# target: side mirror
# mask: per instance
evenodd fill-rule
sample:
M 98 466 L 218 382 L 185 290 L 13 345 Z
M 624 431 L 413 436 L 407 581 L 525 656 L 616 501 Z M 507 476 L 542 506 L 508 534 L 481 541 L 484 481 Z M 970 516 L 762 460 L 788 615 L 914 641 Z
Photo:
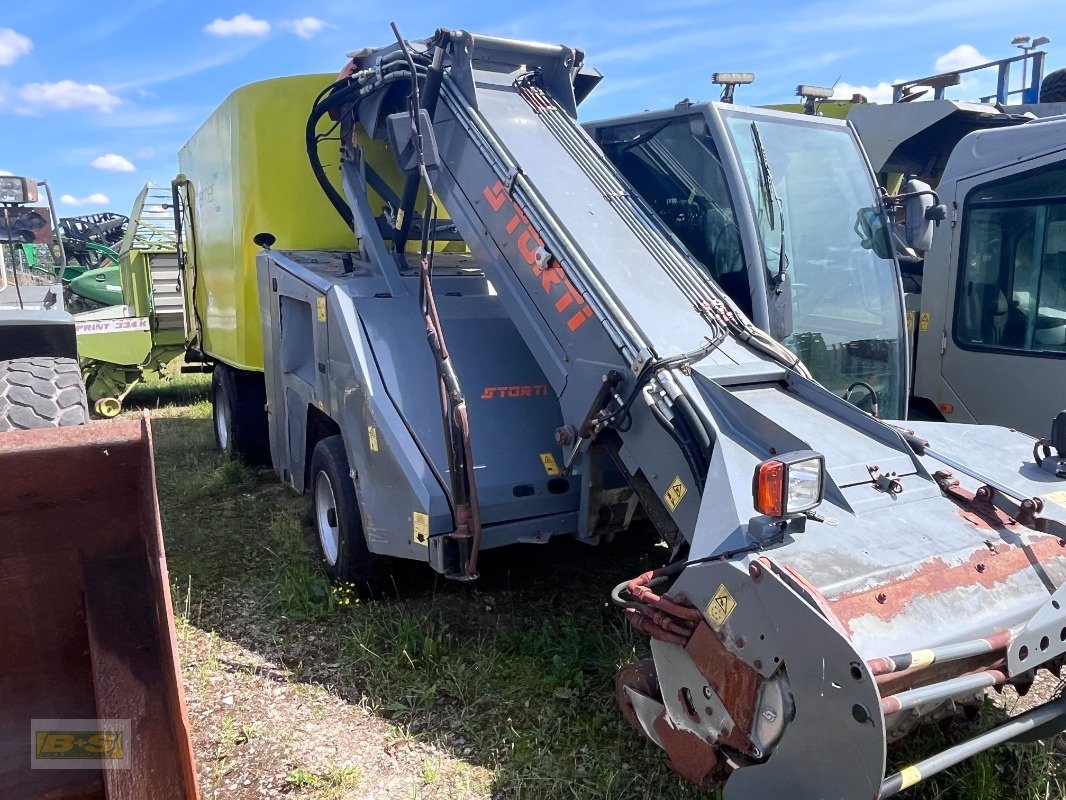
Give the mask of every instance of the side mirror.
M 768 311 L 770 332 L 771 336 L 779 341 L 783 340 L 794 332 L 792 301 L 793 292 L 790 277 L 786 271 L 777 275 L 770 275 L 768 281 Z
M 920 252 L 925 252 L 930 249 L 936 225 L 946 217 L 946 206 L 939 204 L 938 196 L 927 183 L 913 179 L 905 183 L 904 192 L 905 232 L 907 245 Z

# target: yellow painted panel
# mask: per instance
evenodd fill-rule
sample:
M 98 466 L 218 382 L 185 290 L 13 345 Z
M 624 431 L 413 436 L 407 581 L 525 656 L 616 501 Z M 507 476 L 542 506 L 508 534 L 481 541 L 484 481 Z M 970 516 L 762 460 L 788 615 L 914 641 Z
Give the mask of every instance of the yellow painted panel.
M 203 350 L 214 358 L 243 369 L 262 370 L 263 356 L 255 259 L 259 249 L 251 240 L 257 232 L 270 232 L 276 237 L 278 249 L 355 249 L 355 238 L 323 194 L 310 168 L 304 145 L 304 128 L 314 97 L 336 77 L 325 74 L 280 78 L 247 85 L 232 93 L 179 152 L 179 170 L 189 181 L 192 224 L 185 234 L 191 241 L 189 256 L 196 269 L 196 304 L 203 329 Z M 328 145 L 321 149 L 330 174 L 339 189 L 340 181 L 335 159 L 328 158 Z M 328 117 L 319 125 L 323 132 L 333 123 Z

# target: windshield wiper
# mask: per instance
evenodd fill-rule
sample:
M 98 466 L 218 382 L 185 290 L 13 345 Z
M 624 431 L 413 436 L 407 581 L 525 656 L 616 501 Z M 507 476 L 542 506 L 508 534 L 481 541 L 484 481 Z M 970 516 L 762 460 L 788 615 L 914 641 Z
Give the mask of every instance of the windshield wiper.
M 778 271 L 774 282 L 779 286 L 783 282 L 788 265 L 788 261 L 785 248 L 786 238 L 783 205 L 777 193 L 766 154 L 756 122 L 754 120 L 751 124 L 751 131 L 760 170 L 760 190 L 769 213 L 769 223 L 771 231 L 775 229 L 774 212 L 776 210 L 779 222 L 780 234 Z
M 645 131 L 633 137 L 632 139 L 605 143 L 606 146 L 617 146 L 621 152 L 626 152 L 653 139 L 671 124 L 673 120 L 668 120 L 655 127 Z

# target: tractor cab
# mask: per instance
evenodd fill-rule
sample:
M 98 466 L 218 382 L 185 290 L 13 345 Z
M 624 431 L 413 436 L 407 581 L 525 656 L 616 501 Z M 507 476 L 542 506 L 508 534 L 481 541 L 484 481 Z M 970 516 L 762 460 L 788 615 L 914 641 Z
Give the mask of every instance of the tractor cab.
M 585 126 L 610 159 L 677 237 L 752 321 L 799 356 L 817 380 L 833 392 L 887 419 L 905 416 L 907 369 L 902 292 L 885 209 L 854 131 L 843 121 L 717 103 L 680 104 L 674 109 L 591 123 Z

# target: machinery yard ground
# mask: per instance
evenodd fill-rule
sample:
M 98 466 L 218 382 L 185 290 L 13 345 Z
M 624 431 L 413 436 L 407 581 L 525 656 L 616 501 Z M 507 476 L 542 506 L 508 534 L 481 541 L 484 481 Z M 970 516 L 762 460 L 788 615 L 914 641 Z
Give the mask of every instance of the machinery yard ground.
M 201 785 L 205 798 L 617 798 L 706 798 L 667 769 L 659 749 L 633 735 L 610 701 L 617 666 L 644 654 L 647 643 L 607 607 L 606 598 L 618 575 L 638 574 L 664 558 L 650 535 L 594 549 L 569 541 L 486 553 L 483 580 L 469 587 L 446 581 L 425 570 L 398 564 L 377 598 L 361 598 L 330 588 L 316 562 L 306 501 L 279 484 L 272 472 L 224 462 L 213 446 L 207 377 L 183 375 L 170 383 L 152 383 L 135 391 L 128 414 L 152 412 L 160 499 L 178 631 L 180 657 Z M 993 749 L 916 787 L 910 796 L 924 800 L 1049 800 L 1066 795 L 1066 760 L 1062 739 Z M 892 763 L 904 763 L 945 748 L 943 732 L 909 740 L 907 752 L 890 755 Z M 1033 692 L 1046 700 L 1056 684 L 1045 672 Z M 962 724 L 946 734 L 955 742 L 974 734 Z M 1003 716 L 989 709 L 978 724 L 992 727 Z

